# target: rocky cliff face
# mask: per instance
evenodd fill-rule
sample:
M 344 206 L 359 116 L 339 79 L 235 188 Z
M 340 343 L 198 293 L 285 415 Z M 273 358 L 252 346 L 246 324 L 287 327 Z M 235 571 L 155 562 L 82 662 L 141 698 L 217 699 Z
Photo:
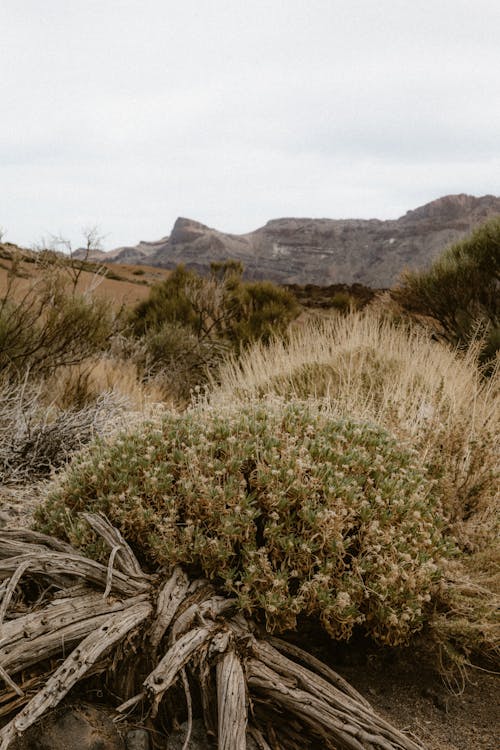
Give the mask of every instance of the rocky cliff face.
M 263 227 L 244 235 L 226 234 L 189 219 L 178 218 L 170 236 L 156 242 L 142 242 L 133 248 L 120 248 L 107 255 L 106 260 L 154 265 L 171 269 L 180 263 L 202 272 L 208 270 L 212 260 L 238 259 L 244 264 L 246 278 L 269 279 L 282 284 L 310 284 L 358 283 L 375 287 L 387 287 L 393 285 L 404 268 L 426 268 L 443 249 L 466 235 L 477 226 L 500 213 L 500 197 L 488 195 L 479 198 L 462 194 L 444 197 L 411 211 L 397 220 L 351 219 L 344 220 L 283 218 L 270 221 Z

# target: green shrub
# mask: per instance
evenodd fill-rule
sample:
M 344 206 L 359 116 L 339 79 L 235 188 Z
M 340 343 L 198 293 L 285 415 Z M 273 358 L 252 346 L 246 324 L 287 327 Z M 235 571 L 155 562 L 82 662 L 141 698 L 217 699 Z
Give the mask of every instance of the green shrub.
M 163 282 L 152 287 L 148 298 L 138 304 L 131 314 L 131 321 L 135 335 L 140 336 L 149 331 L 158 331 L 165 322 L 184 325 L 195 329 L 199 319 L 196 315 L 193 304 L 188 297 L 193 296 L 199 288 L 201 279 L 195 274 L 179 265 L 172 274 Z
M 436 260 L 428 271 L 406 273 L 400 287 L 394 293 L 399 303 L 409 311 L 432 318 L 439 322 L 446 337 L 454 345 L 467 345 L 478 332 L 485 336 L 484 359 L 491 358 L 498 349 L 500 330 L 500 218 L 484 225 L 472 233 L 470 237 L 450 247 Z
M 117 318 L 108 302 L 88 294 L 67 291 L 67 286 L 61 273 L 48 271 L 39 282 L 20 294 L 16 289 L 13 274 L 10 278 L 6 293 L 0 300 L 0 373 L 10 372 L 22 377 L 28 372 L 32 378 L 49 374 L 62 365 L 75 364 L 95 353 L 105 349 L 114 331 Z
M 102 511 L 124 534 L 144 563 L 153 567 L 183 564 L 194 574 L 204 574 L 235 596 L 241 609 L 265 620 L 270 631 L 295 627 L 298 615 L 316 616 L 333 638 L 348 638 L 357 625 L 378 641 L 397 645 L 422 625 L 439 576 L 440 559 L 448 551 L 441 534 L 441 516 L 434 485 L 414 453 L 402 447 L 385 431 L 369 424 L 332 419 L 311 404 L 270 402 L 254 407 L 212 410 L 207 408 L 166 416 L 161 423 L 150 423 L 111 442 L 99 442 L 76 461 L 38 513 L 38 528 L 65 538 L 94 555 L 101 554 L 79 512 Z
M 355 307 L 355 300 L 353 296 L 346 292 L 338 291 L 331 297 L 330 302 L 330 306 L 334 308 L 340 312 L 347 312 Z
M 135 361 L 147 382 L 156 382 L 166 397 L 173 398 L 177 404 L 186 404 L 190 400 L 193 390 L 205 380 L 207 372 L 217 366 L 228 349 L 223 342 L 198 337 L 189 327 L 176 323 L 165 322 L 160 329 L 146 332 L 142 338 L 135 357 Z
M 213 265 L 210 277 L 205 278 L 179 265 L 169 278 L 152 288 L 148 299 L 140 303 L 131 314 L 134 333 L 139 336 L 149 331 L 161 329 L 165 323 L 187 326 L 200 339 L 224 339 L 235 348 L 254 340 L 268 340 L 273 333 L 284 333 L 289 323 L 298 313 L 298 307 L 292 293 L 269 282 L 243 282 L 241 278 L 243 270 L 241 265 L 233 261 Z
M 257 340 L 268 343 L 273 335 L 284 335 L 290 322 L 298 313 L 298 305 L 291 293 L 268 282 L 242 282 L 243 266 L 235 260 L 212 264 L 211 275 L 205 278 L 179 265 L 168 279 L 152 288 L 149 297 L 135 308 L 131 316 L 132 333 L 144 342 L 144 355 L 139 363 L 146 378 L 153 376 L 164 383 L 169 394 L 181 402 L 189 400 L 192 389 L 206 381 L 208 376 L 220 363 L 222 355 L 231 351 L 238 353 L 249 343 Z
M 477 368 L 476 346 L 465 353 L 454 351 L 444 343 L 432 341 L 421 328 L 398 325 L 370 311 L 318 321 L 311 321 L 293 330 L 286 341 L 275 340 L 270 346 L 253 345 L 239 359 L 226 361 L 218 372 L 219 384 L 208 395 L 211 405 L 246 404 L 274 396 L 284 399 L 318 399 L 334 417 L 368 421 L 381 426 L 419 451 L 421 458 L 439 480 L 439 492 L 448 520 L 465 545 L 482 546 L 498 534 L 498 436 L 500 408 L 499 369 L 485 380 Z

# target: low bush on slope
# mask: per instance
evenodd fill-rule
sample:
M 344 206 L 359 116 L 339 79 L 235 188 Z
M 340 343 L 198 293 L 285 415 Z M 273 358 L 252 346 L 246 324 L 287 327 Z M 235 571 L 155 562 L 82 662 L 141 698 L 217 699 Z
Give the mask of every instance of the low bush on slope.
M 41 530 L 63 537 L 99 557 L 100 550 L 86 523 L 78 517 L 81 511 L 104 512 L 147 564 L 170 568 L 179 563 L 218 582 L 225 591 L 235 595 L 243 612 L 264 617 L 269 631 L 281 631 L 295 626 L 299 614 L 315 615 L 334 638 L 347 638 L 358 624 L 374 639 L 389 644 L 401 643 L 425 621 L 437 585 L 441 558 L 450 550 L 441 533 L 443 520 L 433 483 L 414 452 L 399 445 L 385 430 L 362 422 L 333 419 L 310 404 L 277 402 L 225 410 L 197 409 L 180 416 L 166 416 L 160 424 L 148 424 L 109 443 L 99 442 L 73 464 L 38 516 Z
M 454 345 L 467 346 L 479 330 L 484 336 L 482 358 L 486 363 L 494 357 L 500 346 L 500 220 L 497 218 L 476 229 L 470 236 L 446 249 L 426 271 L 408 272 L 403 276 L 400 286 L 393 294 L 399 303 L 409 312 L 430 317 L 439 323 L 446 339 Z
M 269 396 L 315 400 L 335 418 L 368 421 L 379 425 L 414 447 L 439 481 L 441 498 L 448 521 L 453 524 L 454 533 L 466 538 L 466 544 L 484 546 L 485 537 L 493 539 L 497 530 L 498 468 L 498 449 L 500 393 L 498 371 L 488 379 L 483 379 L 477 367 L 474 348 L 462 355 L 437 342 L 430 341 L 423 331 L 405 326 L 397 326 L 371 312 L 354 314 L 296 328 L 286 341 L 277 340 L 266 348 L 255 345 L 239 359 L 228 362 L 220 372 L 219 383 L 208 398 L 214 408 L 229 403 L 251 403 Z
M 368 311 L 296 329 L 287 342 L 277 341 L 265 349 L 255 345 L 238 361 L 229 362 L 221 372 L 219 384 L 210 395 L 211 408 L 222 408 L 225 403 L 248 404 L 275 397 L 311 399 L 334 419 L 354 419 L 378 424 L 414 449 L 436 483 L 435 492 L 440 501 L 446 523 L 445 534 L 457 543 L 460 554 L 447 566 L 442 585 L 447 603 L 432 615 L 432 635 L 455 664 L 460 663 L 464 655 L 479 654 L 494 662 L 498 659 L 500 638 L 498 618 L 499 592 L 499 473 L 498 452 L 500 404 L 498 369 L 493 369 L 489 378 L 483 378 L 477 365 L 477 349 L 473 348 L 462 354 L 428 338 L 423 330 L 394 324 Z

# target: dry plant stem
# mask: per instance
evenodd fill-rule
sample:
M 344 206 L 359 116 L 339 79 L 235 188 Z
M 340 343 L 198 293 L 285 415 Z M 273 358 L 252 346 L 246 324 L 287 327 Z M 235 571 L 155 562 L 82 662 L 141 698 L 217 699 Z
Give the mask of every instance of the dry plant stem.
M 38 551 L 41 544 L 48 549 L 59 552 L 74 554 L 79 552 L 68 544 L 48 535 L 26 528 L 19 529 L 2 529 L 1 550 L 5 549 L 5 546 L 10 539 L 13 544 L 21 545 L 26 553 L 28 545 L 33 545 L 34 551 Z M 1 552 L 0 553 L 1 558 L 10 556 Z
M 7 610 L 16 587 L 19 581 L 25 572 L 29 567 L 29 561 L 20 564 L 8 583 L 0 604 L 0 627 L 1 627 Z
M 194 655 L 196 651 L 204 645 L 217 627 L 216 622 L 211 624 L 193 629 L 180 638 L 167 652 L 157 666 L 144 681 L 144 685 L 153 698 L 152 718 L 157 714 L 159 704 L 165 692 L 173 683 L 180 671 Z
M 250 735 L 257 745 L 260 750 L 271 750 L 271 748 L 258 728 L 251 724 L 250 723 L 248 730 Z
M 295 715 L 308 725 L 315 734 L 320 730 L 347 750 L 417 750 L 423 749 L 394 729 L 391 737 L 387 738 L 377 731 L 376 723 L 378 718 L 372 711 L 370 717 L 366 716 L 363 723 L 347 711 L 337 710 L 323 700 L 323 696 L 318 696 L 297 686 L 297 680 L 287 676 L 280 675 L 261 661 L 250 658 L 247 663 L 247 676 L 249 687 L 288 714 Z M 374 727 L 370 719 L 375 721 Z
M 108 563 L 107 576 L 106 588 L 103 594 L 103 599 L 107 599 L 110 593 L 112 587 L 113 579 L 113 571 L 115 560 L 117 554 L 120 550 L 120 546 L 114 546 L 111 551 Z
M 315 672 L 323 677 L 329 682 L 354 699 L 370 709 L 370 703 L 344 679 L 328 666 L 316 658 L 299 647 L 277 638 L 269 636 L 268 641 L 274 648 L 280 652 L 288 655 L 304 663 Z
M 255 641 L 252 650 L 264 664 L 271 668 L 277 673 L 287 678 L 293 679 L 300 688 L 319 698 L 332 707 L 339 717 L 354 725 L 358 725 L 364 733 L 366 726 L 371 726 L 372 735 L 378 728 L 377 734 L 379 743 L 384 737 L 401 742 L 401 747 L 406 747 L 407 737 L 396 730 L 375 713 L 365 700 L 360 704 L 358 699 L 346 694 L 330 684 L 320 676 L 316 675 L 287 659 L 266 642 L 262 641 Z M 412 747 L 411 743 L 408 747 Z
M 104 540 L 112 550 L 116 549 L 116 567 L 129 577 L 136 578 L 143 580 L 148 577 L 142 570 L 136 557 L 118 529 L 111 526 L 104 516 L 99 514 L 83 513 L 82 516 L 89 524 Z
M 186 596 L 188 591 L 190 582 L 187 576 L 178 565 L 174 570 L 170 577 L 160 590 L 157 600 L 157 606 L 156 617 L 151 630 L 151 644 L 155 655 L 159 644 L 175 615 L 178 608 Z
M 246 750 L 247 704 L 245 678 L 241 662 L 231 647 L 217 664 L 218 724 L 218 750 Z
M 0 731 L 0 750 L 6 750 L 16 734 L 24 732 L 31 725 L 49 708 L 57 705 L 70 689 L 81 677 L 85 675 L 102 654 L 118 641 L 122 640 L 125 635 L 149 616 L 152 608 L 150 602 L 142 602 L 129 608 L 127 612 L 116 613 L 107 618 L 100 627 L 85 638 L 49 679 L 46 685 L 22 710 L 16 717 Z
M 192 731 L 193 722 L 192 703 L 188 680 L 185 669 L 182 669 L 181 676 L 185 694 L 188 714 L 188 724 L 185 741 L 184 741 L 182 750 L 188 750 L 190 742 Z
M 10 687 L 16 694 L 22 698 L 24 698 L 24 692 L 10 677 L 3 667 L 0 666 L 0 678 L 4 680 L 8 687 Z
M 42 610 L 37 610 L 25 616 L 11 620 L 3 625 L 0 641 L 0 664 L 13 675 L 35 664 L 69 650 L 75 644 L 101 626 L 111 614 L 126 617 L 129 609 L 145 602 L 146 596 L 133 597 L 126 601 L 104 602 L 100 594 L 92 593 L 83 596 L 62 600 L 49 604 Z
M 0 561 L 0 579 L 7 577 L 16 571 L 20 564 L 27 562 L 32 573 L 45 576 L 63 587 L 69 578 L 77 577 L 89 583 L 105 587 L 108 579 L 108 568 L 93 560 L 76 555 L 47 551 L 40 554 L 29 553 L 13 558 L 4 559 Z M 145 580 L 139 581 L 130 580 L 127 576 L 117 570 L 113 577 L 113 590 L 122 595 L 131 596 L 149 588 L 149 584 Z M 2 550 L 0 545 L 0 555 L 2 555 Z
M 153 719 L 166 692 L 179 678 L 184 686 L 190 726 L 192 722 L 191 694 L 185 667 L 199 680 L 204 720 L 208 734 L 217 735 L 219 750 L 245 750 L 247 732 L 262 750 L 298 750 L 305 745 L 341 750 L 422 750 L 422 748 L 375 714 L 365 699 L 332 670 L 297 647 L 276 639 L 256 638 L 256 627 L 240 613 L 234 614 L 235 601 L 218 596 L 213 586 L 203 579 L 192 582 L 178 566 L 158 593 L 151 576 L 139 576 L 140 568 L 135 556 L 104 517 L 90 515 L 86 518 L 114 551 L 108 569 L 69 550 L 52 551 L 50 541 L 21 532 L 0 535 L 0 583 L 5 617 L 0 638 L 0 673 L 8 687 L 0 693 L 0 716 L 20 712 L 0 731 L 0 750 L 6 750 L 16 734 L 23 732 L 47 710 L 58 704 L 74 684 L 91 673 L 106 669 L 110 648 L 127 638 L 134 645 L 132 630 L 152 616 L 148 629 L 150 656 L 155 664 L 158 647 L 165 648 L 164 656 L 145 679 L 141 691 L 118 707 L 117 714 L 134 711 L 139 703 L 150 703 Z M 59 590 L 47 604 L 47 591 L 28 613 L 14 601 L 13 592 L 23 575 Z M 10 676 L 40 664 L 43 673 L 22 680 L 19 687 Z M 53 674 L 48 659 L 62 656 L 64 661 Z M 27 690 L 38 690 L 31 700 L 21 694 Z M 15 548 L 19 555 L 1 560 Z M 248 729 L 248 703 L 253 707 Z M 104 588 L 110 595 L 103 599 Z

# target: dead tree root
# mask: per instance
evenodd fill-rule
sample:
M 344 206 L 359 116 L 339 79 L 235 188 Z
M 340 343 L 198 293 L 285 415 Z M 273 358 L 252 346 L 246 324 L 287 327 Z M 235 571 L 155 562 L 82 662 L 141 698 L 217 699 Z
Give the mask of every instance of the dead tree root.
M 168 700 L 169 691 L 182 689 L 190 726 L 193 708 L 190 685 L 195 687 L 208 735 L 216 738 L 219 750 L 246 750 L 248 737 L 260 750 L 293 750 L 320 746 L 337 750 L 422 750 L 423 746 L 382 719 L 358 692 L 330 668 L 296 646 L 258 632 L 256 625 L 237 611 L 234 600 L 221 596 L 207 580 L 190 580 L 180 567 L 175 568 L 166 581 L 144 573 L 128 544 L 103 516 L 85 513 L 86 520 L 111 548 L 108 566 L 85 557 L 61 541 L 24 529 L 0 532 L 0 727 L 0 750 L 7 750 L 13 740 L 63 699 L 73 687 L 91 675 L 112 673 L 124 699 L 114 710 L 116 721 L 147 715 L 153 722 L 176 701 Z M 138 686 L 131 672 L 131 654 L 147 668 Z

